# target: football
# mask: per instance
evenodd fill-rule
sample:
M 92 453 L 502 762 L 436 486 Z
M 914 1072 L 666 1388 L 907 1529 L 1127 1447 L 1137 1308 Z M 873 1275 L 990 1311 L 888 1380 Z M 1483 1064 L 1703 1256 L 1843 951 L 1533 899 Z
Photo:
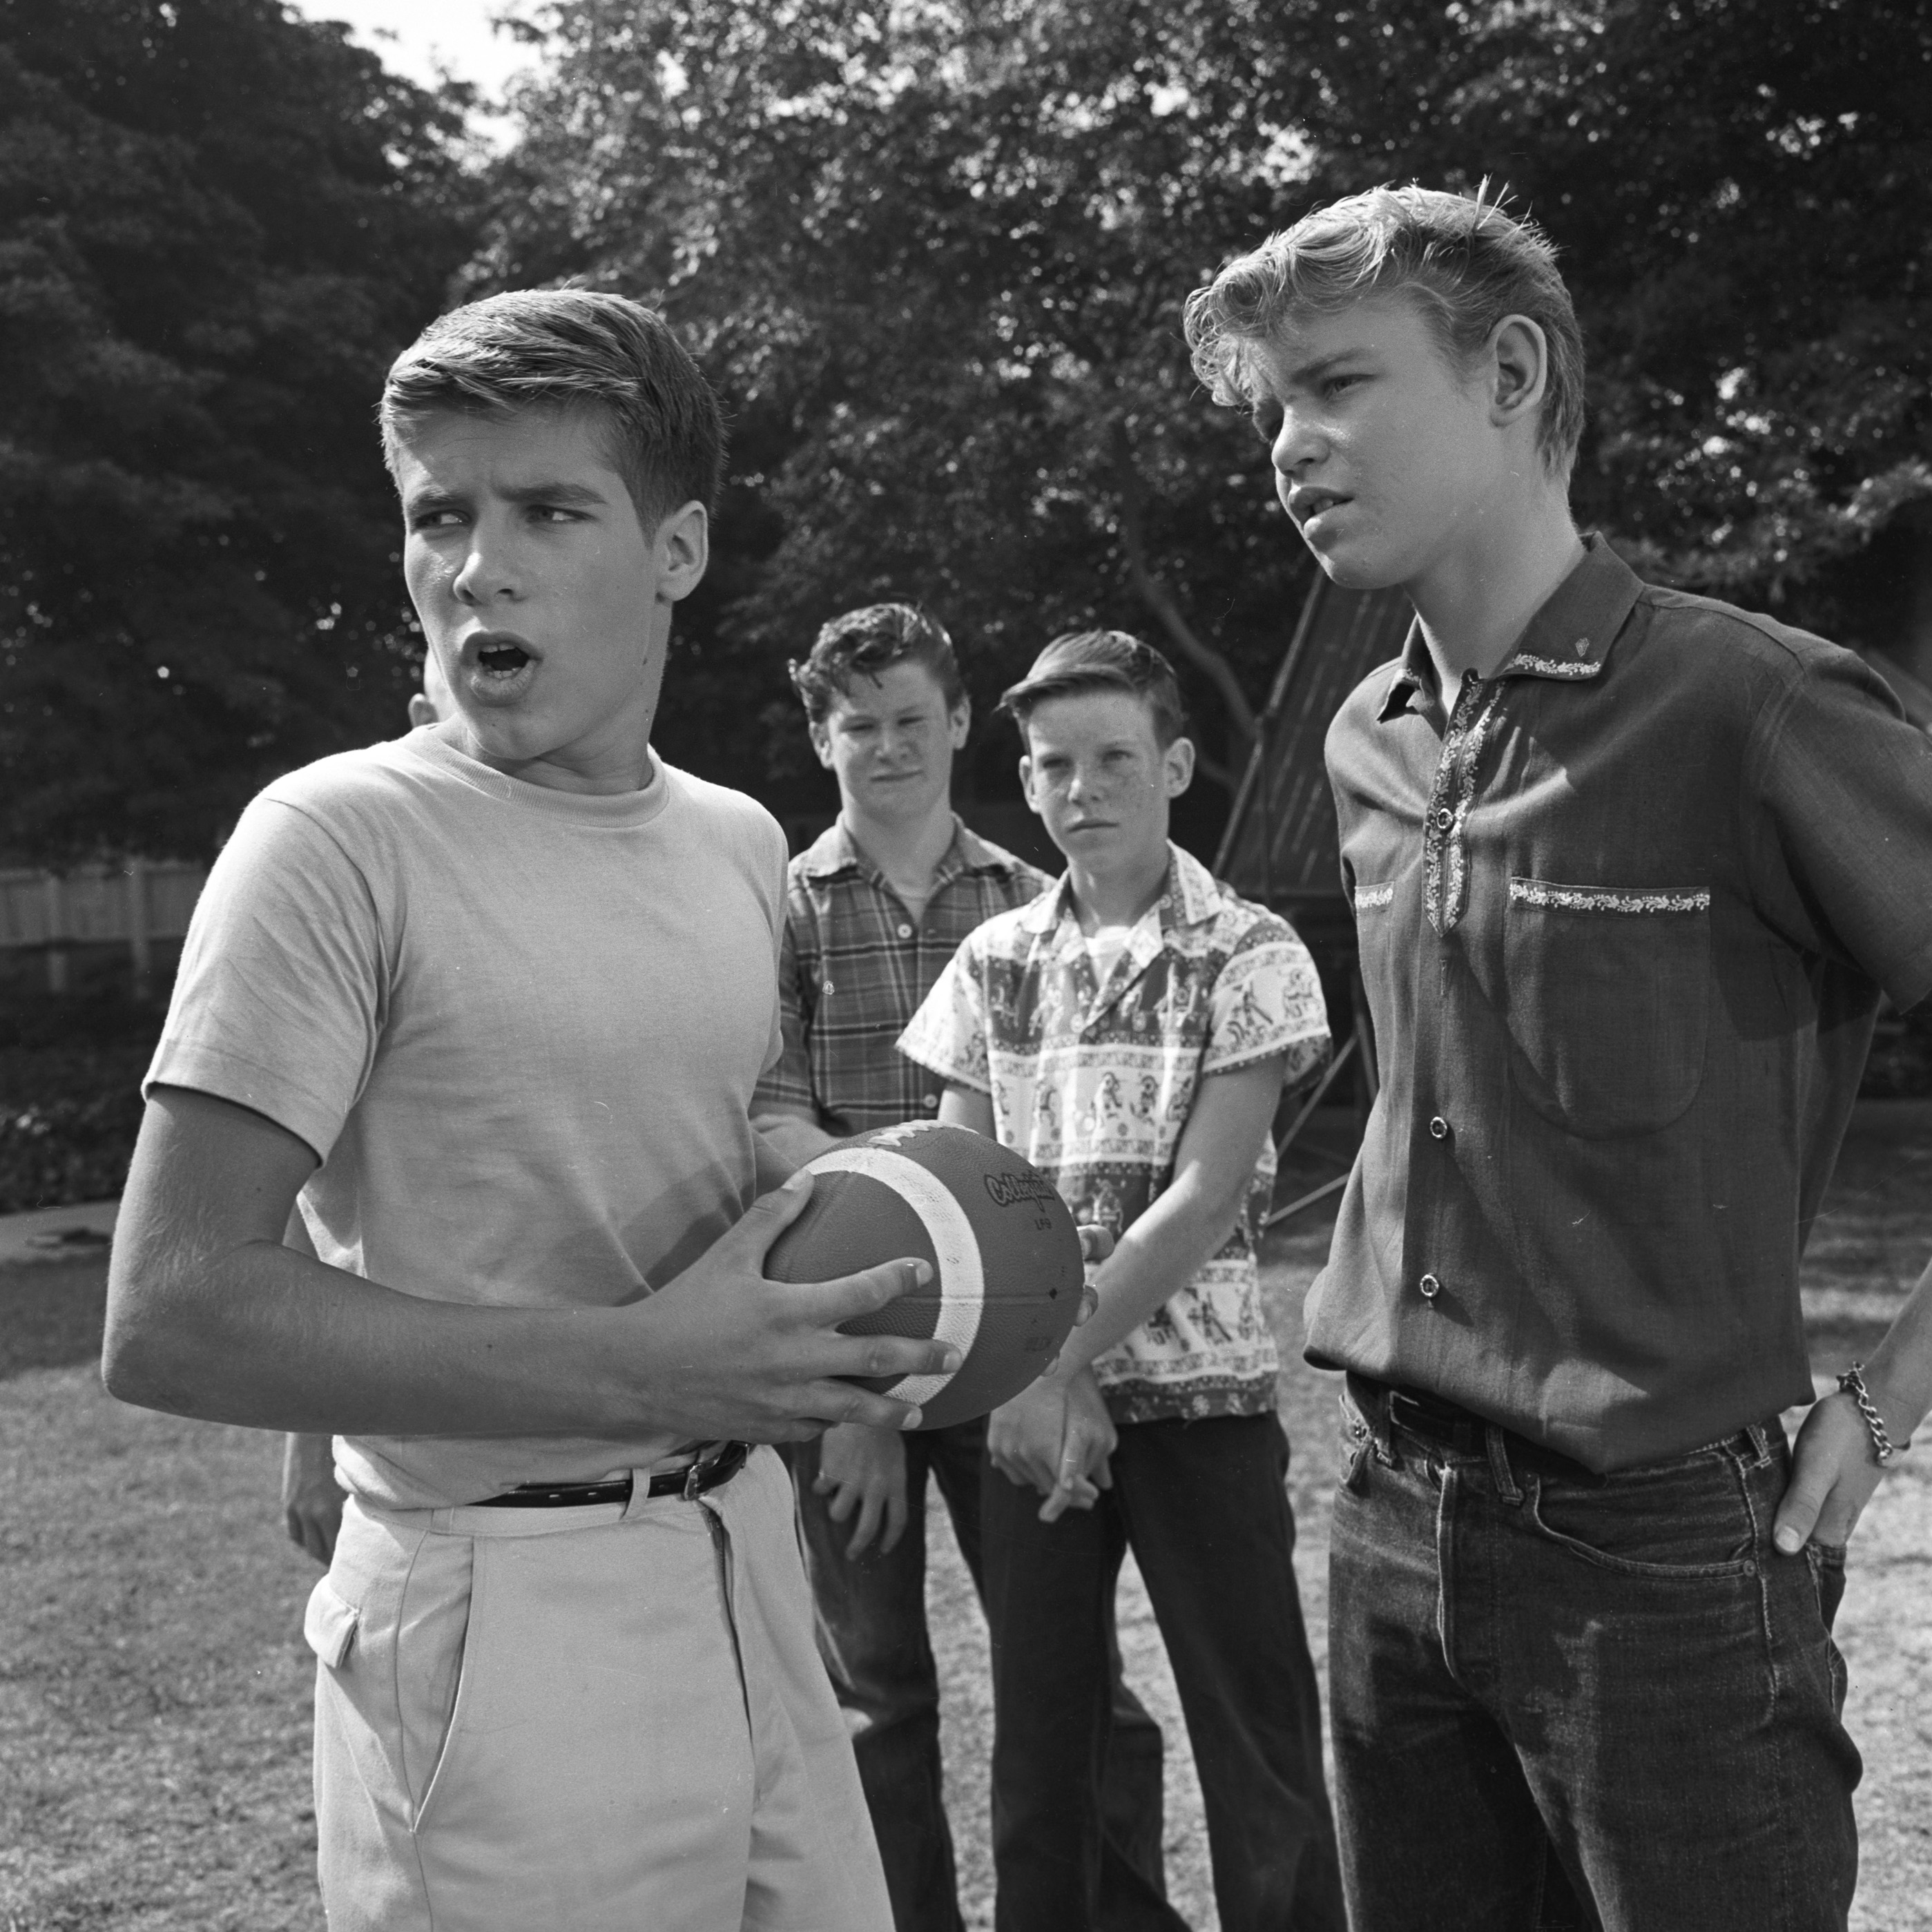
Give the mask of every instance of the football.
M 862 1385 L 921 1407 L 921 1428 L 934 1429 L 980 1416 L 1019 1392 L 1047 1366 L 1075 1324 L 1084 1276 L 1080 1242 L 1072 1216 L 1048 1178 L 1016 1154 L 969 1130 L 929 1121 L 875 1130 L 806 1163 L 817 1178 L 808 1204 L 772 1246 L 765 1264 L 768 1278 L 795 1282 L 831 1280 L 902 1257 L 923 1257 L 933 1264 L 933 1280 L 841 1327 L 844 1334 L 889 1334 L 953 1342 L 964 1358 L 952 1373 L 862 1381 Z

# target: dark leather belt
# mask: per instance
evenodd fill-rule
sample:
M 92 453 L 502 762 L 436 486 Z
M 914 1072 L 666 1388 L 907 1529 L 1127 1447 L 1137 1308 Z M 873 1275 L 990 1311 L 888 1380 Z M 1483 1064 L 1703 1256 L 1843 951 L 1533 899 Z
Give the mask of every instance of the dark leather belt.
M 632 1478 L 628 1474 L 613 1480 L 574 1484 L 525 1485 L 482 1502 L 480 1507 L 537 1508 L 578 1507 L 610 1503 L 628 1503 L 633 1493 Z M 686 1468 L 652 1476 L 646 1492 L 650 1498 L 679 1495 L 688 1502 L 722 1486 L 743 1468 L 751 1446 L 742 1442 L 728 1442 L 716 1456 L 693 1462 Z
M 1350 1392 L 1358 1407 L 1429 1444 L 1469 1456 L 1486 1454 L 1490 1429 L 1497 1426 L 1513 1466 L 1592 1485 L 1602 1482 L 1602 1477 L 1580 1462 L 1533 1441 L 1446 1398 L 1410 1386 L 1388 1384 L 1352 1371 L 1346 1377 Z

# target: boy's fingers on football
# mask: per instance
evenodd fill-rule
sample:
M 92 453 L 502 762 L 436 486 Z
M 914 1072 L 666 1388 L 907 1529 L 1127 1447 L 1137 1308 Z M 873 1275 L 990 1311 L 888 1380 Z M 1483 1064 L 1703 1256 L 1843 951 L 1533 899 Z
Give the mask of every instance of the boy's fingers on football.
M 802 1212 L 810 1198 L 815 1178 L 808 1169 L 801 1168 L 778 1186 L 760 1196 L 739 1224 L 761 1256 L 769 1250 L 781 1233 Z
M 1114 1244 L 1114 1237 L 1110 1230 L 1100 1224 L 1082 1224 L 1076 1230 L 1080 1240 L 1083 1259 L 1096 1263 L 1111 1256 Z
M 872 1312 L 933 1280 L 932 1264 L 922 1258 L 904 1257 L 848 1276 L 814 1283 L 788 1284 L 790 1293 L 806 1298 L 799 1305 L 810 1309 L 814 1324 L 832 1328 L 852 1315 Z
M 820 1423 L 850 1423 L 895 1432 L 917 1426 L 920 1412 L 916 1406 L 860 1388 L 849 1382 L 836 1379 L 812 1384 L 806 1392 L 808 1410 Z

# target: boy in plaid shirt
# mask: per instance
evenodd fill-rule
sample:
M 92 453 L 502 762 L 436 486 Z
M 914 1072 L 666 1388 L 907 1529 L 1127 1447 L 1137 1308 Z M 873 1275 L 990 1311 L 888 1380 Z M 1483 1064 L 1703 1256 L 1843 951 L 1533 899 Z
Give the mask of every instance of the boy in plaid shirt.
M 936 1114 L 941 1083 L 895 1051 L 894 1042 L 964 938 L 989 916 L 1029 902 L 1051 883 L 1045 874 L 968 830 L 950 806 L 951 761 L 970 728 L 970 704 L 946 632 L 916 607 L 890 602 L 848 612 L 822 628 L 807 659 L 791 667 L 817 754 L 838 779 L 842 809 L 836 824 L 790 863 L 780 977 L 782 1056 L 759 1082 L 754 1123 L 782 1154 L 802 1163 L 848 1136 Z M 838 1426 L 790 1451 L 824 1658 L 848 1719 L 885 1868 L 898 1932 L 955 1932 L 962 1925 L 942 1786 L 937 1673 L 926 1623 L 924 1507 L 928 1476 L 938 1484 L 975 1584 L 980 1580 L 980 1504 L 986 1425 L 982 1419 L 910 1435 Z M 1108 1763 L 1106 1922 L 1124 1932 L 1170 1932 L 1180 1924 L 1160 1896 L 1162 1742 L 1159 1727 L 1118 1680 L 1113 1694 L 1119 1734 Z
M 982 1520 L 995 1696 L 994 1829 L 1001 1932 L 1072 1932 L 1097 1923 L 1100 1802 L 1096 1775 L 1108 1738 L 1107 1639 L 1118 1568 L 1131 1544 L 1167 1642 L 1203 1785 L 1220 1918 L 1226 1932 L 1344 1926 L 1332 1822 L 1323 1780 L 1319 1702 L 1293 1570 L 1286 1442 L 1275 1414 L 1276 1356 L 1259 1301 L 1255 1211 L 1274 1180 L 1268 1128 L 1285 1084 L 1306 1079 L 1323 1061 L 1329 1039 L 1319 984 L 1307 952 L 1283 920 L 1230 894 L 1167 837 L 1170 804 L 1192 775 L 1174 674 L 1160 653 L 1123 633 L 1102 631 L 1058 638 L 1004 698 L 1027 744 L 1022 779 L 1069 868 L 1054 890 L 970 934 L 902 1038 L 900 1050 L 946 1082 L 940 1117 L 994 1136 L 1051 1174 L 1077 1219 L 1108 1225 L 1118 1245 L 1094 1276 L 1099 1310 L 1064 1346 L 1053 1371 L 992 1414 Z

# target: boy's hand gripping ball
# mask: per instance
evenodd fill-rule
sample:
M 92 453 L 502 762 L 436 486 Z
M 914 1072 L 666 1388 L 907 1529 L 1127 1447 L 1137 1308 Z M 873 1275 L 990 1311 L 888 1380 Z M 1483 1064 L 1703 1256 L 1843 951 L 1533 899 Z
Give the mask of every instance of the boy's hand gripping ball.
M 902 1257 L 924 1257 L 933 1264 L 933 1280 L 840 1326 L 846 1334 L 886 1334 L 951 1342 L 964 1358 L 952 1373 L 861 1380 L 863 1387 L 920 1407 L 923 1430 L 977 1418 L 1020 1392 L 1047 1366 L 1076 1323 L 1084 1279 L 1081 1245 L 1072 1216 L 1049 1180 L 1019 1156 L 975 1131 L 935 1122 L 916 1122 L 867 1133 L 806 1163 L 817 1178 L 808 1204 L 770 1247 L 765 1266 L 769 1279 L 801 1282 L 831 1280 Z

